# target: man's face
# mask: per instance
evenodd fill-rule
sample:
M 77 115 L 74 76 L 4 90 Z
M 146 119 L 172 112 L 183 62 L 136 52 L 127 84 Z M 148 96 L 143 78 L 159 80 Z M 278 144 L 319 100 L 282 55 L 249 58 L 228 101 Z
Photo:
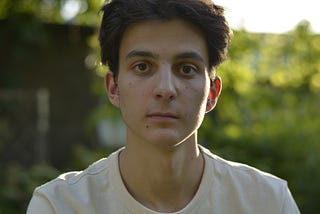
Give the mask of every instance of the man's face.
M 216 87 L 210 87 L 210 81 L 208 73 L 208 53 L 204 36 L 198 29 L 183 21 L 177 19 L 169 21 L 146 21 L 130 26 L 125 32 L 121 42 L 119 54 L 119 72 L 116 79 L 110 72 L 106 77 L 106 85 L 109 98 L 112 103 L 121 110 L 122 115 L 127 127 L 127 145 L 131 141 L 167 147 L 176 146 L 182 142 L 196 140 L 196 132 L 203 120 L 205 112 L 212 109 L 213 105 L 207 105 L 207 99 L 216 94 Z

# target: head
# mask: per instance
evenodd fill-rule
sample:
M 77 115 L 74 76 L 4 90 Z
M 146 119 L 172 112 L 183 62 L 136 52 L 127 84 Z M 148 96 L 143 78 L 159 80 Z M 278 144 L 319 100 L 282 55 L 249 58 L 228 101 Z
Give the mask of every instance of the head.
M 226 59 L 228 46 L 230 39 L 231 31 L 224 17 L 222 8 L 213 4 L 210 0 L 124 0 L 105 1 L 107 2 L 102 8 L 103 16 L 99 36 L 101 51 L 101 60 L 102 64 L 107 65 L 116 78 L 118 76 L 119 68 L 119 48 L 125 31 L 129 26 L 143 21 L 152 20 L 159 20 L 168 21 L 174 19 L 181 19 L 198 28 L 205 35 L 207 46 L 209 62 L 209 75 L 212 80 L 216 77 L 216 68 Z

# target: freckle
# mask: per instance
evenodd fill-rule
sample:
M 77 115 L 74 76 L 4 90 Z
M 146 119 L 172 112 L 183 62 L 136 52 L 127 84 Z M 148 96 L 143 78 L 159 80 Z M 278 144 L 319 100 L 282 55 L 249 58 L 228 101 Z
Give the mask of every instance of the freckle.
M 188 86 L 185 86 L 185 89 L 188 90 Z
M 146 125 L 147 130 L 149 127 L 149 125 Z

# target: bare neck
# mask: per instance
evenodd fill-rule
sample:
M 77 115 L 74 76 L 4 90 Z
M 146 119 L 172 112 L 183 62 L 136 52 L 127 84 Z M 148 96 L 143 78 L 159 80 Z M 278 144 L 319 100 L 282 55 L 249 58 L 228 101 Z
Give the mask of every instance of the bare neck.
M 204 165 L 204 161 L 196 142 L 185 142 L 172 150 L 161 150 L 155 147 L 147 147 L 136 149 L 138 147 L 127 144 L 126 149 L 121 152 L 119 161 L 121 176 L 128 190 L 134 198 L 148 208 L 161 212 L 172 212 L 180 210 L 184 207 L 191 201 L 197 190 L 201 181 Z

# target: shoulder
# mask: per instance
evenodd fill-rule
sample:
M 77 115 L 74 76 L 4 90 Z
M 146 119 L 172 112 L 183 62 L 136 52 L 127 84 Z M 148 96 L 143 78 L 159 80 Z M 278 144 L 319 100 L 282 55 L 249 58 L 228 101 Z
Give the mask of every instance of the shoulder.
M 48 197 L 53 196 L 59 194 L 64 194 L 68 191 L 74 193 L 79 191 L 83 191 L 83 188 L 89 188 L 87 187 L 93 188 L 97 186 L 101 185 L 101 182 L 107 182 L 106 178 L 110 176 L 113 166 L 117 160 L 117 155 L 119 151 L 117 151 L 110 155 L 109 157 L 100 159 L 92 164 L 84 170 L 80 171 L 75 171 L 69 172 L 62 174 L 56 178 L 40 186 L 35 189 L 34 194 L 47 195 Z
M 202 147 L 201 148 L 205 158 L 205 171 L 207 179 L 206 186 L 211 185 L 210 192 L 216 204 L 219 204 L 221 209 L 229 210 L 221 213 L 299 213 L 298 209 L 288 188 L 286 181 L 271 174 L 260 170 L 245 164 L 229 161 L 211 153 L 210 151 Z M 215 197 L 216 193 L 219 193 L 219 197 Z M 232 207 L 228 206 L 233 203 Z
M 216 155 L 212 154 L 208 149 L 202 148 L 202 150 L 205 156 L 207 166 L 209 171 L 214 174 L 211 176 L 215 177 L 215 182 L 222 186 L 225 186 L 225 189 L 231 192 L 237 192 L 242 195 L 248 195 L 252 197 L 256 197 L 262 199 L 267 199 L 272 198 L 280 200 L 283 200 L 287 191 L 288 187 L 286 181 L 278 177 L 271 174 L 245 164 L 235 162 L 226 160 Z
M 39 213 L 94 213 L 98 210 L 105 210 L 107 206 L 109 210 L 114 206 L 109 204 L 116 204 L 115 198 L 113 198 L 115 185 L 114 185 L 118 168 L 118 155 L 121 149 L 109 155 L 109 157 L 101 159 L 91 165 L 86 170 L 65 173 L 43 185 L 36 188 L 28 207 L 28 214 Z

